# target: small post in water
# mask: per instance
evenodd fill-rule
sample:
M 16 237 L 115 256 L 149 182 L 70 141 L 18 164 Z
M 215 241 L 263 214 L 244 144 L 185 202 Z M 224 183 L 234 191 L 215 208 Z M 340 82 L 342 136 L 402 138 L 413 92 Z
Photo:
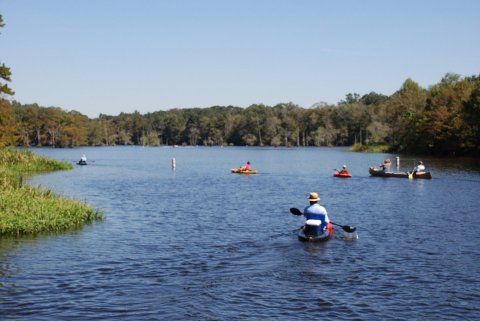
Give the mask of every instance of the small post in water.
M 176 168 L 176 162 L 175 158 L 172 158 L 172 170 L 175 170 Z

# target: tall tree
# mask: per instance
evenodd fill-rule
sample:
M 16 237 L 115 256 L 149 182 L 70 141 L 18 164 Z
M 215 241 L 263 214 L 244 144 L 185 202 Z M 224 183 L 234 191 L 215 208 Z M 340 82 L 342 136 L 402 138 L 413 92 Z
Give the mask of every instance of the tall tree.
M 9 146 L 14 145 L 16 141 L 16 134 L 15 136 L 16 128 L 16 122 L 15 115 L 11 107 L 9 102 L 5 99 L 0 98 L 0 147 Z
M 11 73 L 10 68 L 6 67 L 2 62 L 0 65 L 0 79 L 3 81 L 0 81 L 0 147 L 14 144 L 15 140 L 15 131 L 16 123 L 14 113 L 9 102 L 3 96 L 9 95 L 13 95 L 14 93 L 10 87 L 5 83 L 11 81 Z M 0 28 L 4 27 L 3 18 L 0 14 Z
M 473 135 L 473 130 L 469 123 L 465 117 L 465 108 L 471 100 L 472 94 L 474 91 L 474 84 L 466 80 L 462 80 L 459 75 L 453 74 L 446 74 L 440 83 L 431 87 L 429 93 L 425 116 L 420 123 L 418 136 L 424 143 L 423 145 L 427 147 L 423 151 L 448 154 L 459 154 L 474 146 L 467 146 Z
M 2 79 L 2 82 L 0 82 L 0 97 L 1 99 L 1 95 L 13 95 L 14 93 L 12 90 L 4 81 L 9 82 L 11 81 L 11 73 L 10 68 L 6 67 L 4 63 L 0 63 L 0 79 Z M 0 28 L 2 28 L 5 26 L 2 15 L 0 15 Z
M 466 124 L 469 128 L 467 132 L 467 136 L 465 138 L 465 142 L 464 149 L 466 153 L 472 153 L 480 156 L 480 75 L 467 78 L 467 81 L 471 83 L 473 88 L 470 96 L 468 100 L 464 104 L 464 112 L 463 116 Z
M 419 86 L 417 83 L 410 79 L 407 79 L 402 86 L 385 104 L 387 109 L 388 121 L 392 127 L 392 132 L 391 143 L 396 149 L 406 151 L 412 152 L 419 147 L 419 142 L 416 141 L 417 135 L 417 125 L 419 121 L 423 116 L 425 109 L 427 95 L 427 91 Z

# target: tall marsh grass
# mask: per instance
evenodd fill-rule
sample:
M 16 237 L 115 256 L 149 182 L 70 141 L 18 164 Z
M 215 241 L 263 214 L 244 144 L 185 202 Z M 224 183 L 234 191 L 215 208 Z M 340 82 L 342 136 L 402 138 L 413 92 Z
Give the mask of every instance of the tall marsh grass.
M 9 148 L 0 149 L 0 167 L 18 173 L 40 172 L 58 170 L 64 170 L 73 168 L 72 164 L 51 159 L 37 155 L 28 150 L 14 150 Z
M 9 149 L 0 149 L 0 235 L 22 235 L 64 231 L 78 228 L 87 223 L 103 218 L 102 213 L 81 202 L 56 195 L 50 191 L 28 186 L 22 186 L 22 175 L 55 170 L 72 169 L 71 164 L 45 158 L 34 154 L 29 151 L 16 151 Z

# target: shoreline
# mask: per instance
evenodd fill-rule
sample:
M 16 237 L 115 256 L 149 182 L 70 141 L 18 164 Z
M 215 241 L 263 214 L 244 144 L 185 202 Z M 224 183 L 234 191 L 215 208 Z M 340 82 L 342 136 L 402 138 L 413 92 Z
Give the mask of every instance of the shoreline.
M 103 213 L 80 201 L 56 195 L 51 191 L 37 187 L 23 186 L 22 177 L 35 174 L 60 170 L 68 170 L 73 168 L 72 164 L 51 159 L 37 155 L 30 151 L 18 151 L 4 147 L 0 152 L 0 186 L 3 191 L 0 195 L 0 236 L 16 236 L 67 231 L 77 229 L 88 223 L 103 219 Z

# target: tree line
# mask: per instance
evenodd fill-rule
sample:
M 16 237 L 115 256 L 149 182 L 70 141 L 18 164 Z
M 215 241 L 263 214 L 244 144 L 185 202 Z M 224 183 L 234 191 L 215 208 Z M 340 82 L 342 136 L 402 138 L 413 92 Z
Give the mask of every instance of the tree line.
M 25 104 L 8 100 L 14 93 L 7 83 L 11 81 L 11 70 L 1 62 L 0 67 L 0 146 L 38 146 L 61 147 L 127 145 L 147 145 L 152 146 L 173 145 L 292 146 L 356 146 L 362 148 L 379 145 L 387 146 L 390 151 L 412 153 L 459 155 L 480 155 L 480 75 L 464 77 L 449 72 L 436 84 L 426 89 L 421 87 L 413 80 L 407 79 L 391 97 L 373 92 L 362 96 L 356 93 L 347 94 L 345 99 L 334 105 L 320 103 L 306 109 L 291 102 L 268 106 L 261 104 L 254 104 L 246 108 L 231 106 L 214 106 L 207 108 L 186 108 L 142 114 L 137 111 L 133 113 L 121 113 L 117 116 L 100 114 L 97 118 L 92 119 L 76 111 L 67 111 L 59 107 L 43 107 L 36 104 Z M 0 28 L 3 27 L 3 20 L 0 14 Z
M 91 119 L 75 111 L 66 111 L 57 107 L 42 107 L 35 104 L 25 104 L 3 100 L 0 111 L 1 143 L 5 145 L 63 147 L 129 145 L 175 145 L 290 146 L 313 146 L 388 145 L 391 150 L 410 153 L 472 155 L 480 155 L 480 76 L 462 77 L 455 74 L 446 74 L 439 83 L 425 89 L 412 80 L 408 78 L 398 91 L 389 96 L 372 92 L 362 96 L 358 94 L 347 94 L 344 100 L 335 105 L 321 104 L 311 108 L 304 108 L 292 103 L 281 103 L 274 106 L 255 104 L 245 108 L 230 106 L 214 106 L 207 108 L 186 108 L 142 114 L 137 111 L 113 116 L 100 114 L 98 118 Z

